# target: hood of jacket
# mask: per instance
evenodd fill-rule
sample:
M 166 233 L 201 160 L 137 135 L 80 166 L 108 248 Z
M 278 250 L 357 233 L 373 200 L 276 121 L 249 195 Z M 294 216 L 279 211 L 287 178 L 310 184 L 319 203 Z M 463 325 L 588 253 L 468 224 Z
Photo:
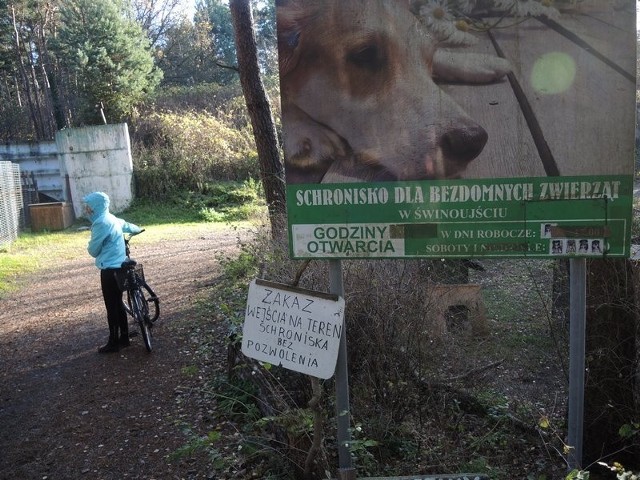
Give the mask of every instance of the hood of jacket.
M 92 223 L 98 218 L 108 212 L 110 201 L 108 195 L 102 192 L 94 192 L 87 195 L 83 198 L 83 202 L 84 202 L 92 209 L 93 213 L 90 215 L 89 219 Z

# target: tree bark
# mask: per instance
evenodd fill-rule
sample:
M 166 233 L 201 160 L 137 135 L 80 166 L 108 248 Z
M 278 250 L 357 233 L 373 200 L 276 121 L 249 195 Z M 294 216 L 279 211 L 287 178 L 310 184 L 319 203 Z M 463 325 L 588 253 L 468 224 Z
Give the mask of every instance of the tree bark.
M 25 69 L 24 60 L 21 50 L 21 39 L 19 30 L 17 24 L 15 9 L 12 5 L 11 8 L 14 35 L 14 49 L 16 56 L 16 63 L 24 89 L 25 94 L 32 122 L 32 126 L 35 139 L 39 141 L 42 137 L 42 134 L 39 128 L 39 124 L 35 108 L 34 108 L 29 77 Z
M 282 220 L 285 212 L 285 195 L 284 168 L 280 157 L 275 126 L 269 101 L 261 78 L 257 54 L 257 46 L 255 32 L 253 26 L 253 15 L 249 0 L 230 0 L 229 3 L 234 29 L 240 79 L 251 122 L 259 159 L 261 175 L 266 199 L 268 205 L 273 237 L 281 233 Z

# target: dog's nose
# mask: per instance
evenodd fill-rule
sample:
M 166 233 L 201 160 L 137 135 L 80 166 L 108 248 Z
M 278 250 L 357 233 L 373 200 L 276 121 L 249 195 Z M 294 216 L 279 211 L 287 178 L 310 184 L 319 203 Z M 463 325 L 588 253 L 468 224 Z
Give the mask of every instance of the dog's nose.
M 470 122 L 465 125 L 459 125 L 443 134 L 441 138 L 441 145 L 445 158 L 460 164 L 467 164 L 479 155 L 482 151 L 488 139 L 488 134 L 483 128 L 476 124 Z

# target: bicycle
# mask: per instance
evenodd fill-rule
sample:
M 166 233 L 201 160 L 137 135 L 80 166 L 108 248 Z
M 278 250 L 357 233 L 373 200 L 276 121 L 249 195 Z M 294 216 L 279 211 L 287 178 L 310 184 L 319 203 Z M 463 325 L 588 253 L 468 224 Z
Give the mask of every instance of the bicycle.
M 145 280 L 143 268 L 142 264 L 131 258 L 129 243 L 132 237 L 138 234 L 124 234 L 126 259 L 122 264 L 117 277 L 119 285 L 122 291 L 127 293 L 126 302 L 123 299 L 123 305 L 128 315 L 130 315 L 139 326 L 145 346 L 148 352 L 152 352 L 152 337 L 151 330 L 154 323 L 158 318 L 160 314 L 159 298 Z

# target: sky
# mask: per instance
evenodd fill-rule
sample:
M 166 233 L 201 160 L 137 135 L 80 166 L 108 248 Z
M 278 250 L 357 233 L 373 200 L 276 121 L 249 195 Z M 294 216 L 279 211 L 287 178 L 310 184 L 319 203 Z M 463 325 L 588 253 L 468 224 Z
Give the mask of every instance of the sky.
M 192 20 L 195 13 L 195 8 L 196 0 L 181 0 L 181 5 L 184 10 L 187 17 L 188 18 Z

